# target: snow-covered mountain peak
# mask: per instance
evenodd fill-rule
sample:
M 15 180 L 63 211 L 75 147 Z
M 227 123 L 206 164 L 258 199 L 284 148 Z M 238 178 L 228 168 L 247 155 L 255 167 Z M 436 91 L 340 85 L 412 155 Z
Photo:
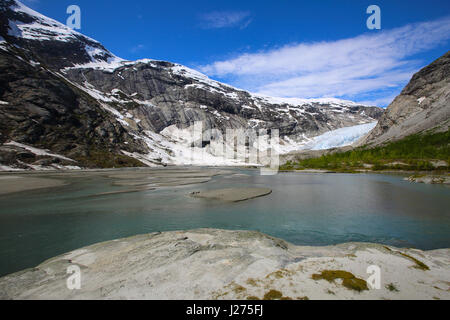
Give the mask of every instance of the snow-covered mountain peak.
M 41 14 L 33 10 L 17 0 L 2 0 L 0 7 L 0 13 L 6 17 L 5 25 L 0 25 L 0 30 L 5 29 L 5 39 L 20 47 L 24 46 L 28 48 L 33 42 L 32 48 L 37 50 L 40 55 L 47 49 L 46 46 L 53 47 L 58 50 L 49 57 L 49 64 L 53 63 L 58 66 L 73 66 L 78 64 L 101 63 L 106 65 L 123 61 L 103 47 L 101 43 L 76 31 L 57 21 Z M 71 52 L 64 51 L 63 48 L 70 49 Z
M 10 27 L 10 35 L 27 39 L 36 40 L 46 40 L 67 41 L 67 42 L 82 38 L 86 39 L 90 42 L 101 45 L 99 42 L 78 32 L 51 18 L 45 16 L 36 11 L 33 10 L 17 0 L 8 0 L 3 8 L 4 9 L 8 8 L 16 14 L 14 16 L 15 20 L 10 18 L 10 24 L 14 22 L 15 26 Z

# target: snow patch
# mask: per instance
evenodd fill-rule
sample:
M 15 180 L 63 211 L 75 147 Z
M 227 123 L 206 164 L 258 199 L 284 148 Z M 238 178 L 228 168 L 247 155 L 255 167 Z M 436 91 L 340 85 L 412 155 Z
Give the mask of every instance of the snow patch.
M 14 21 L 10 22 L 10 25 L 9 35 L 16 37 L 21 37 L 34 40 L 46 40 L 69 41 L 81 38 L 86 39 L 93 43 L 100 44 L 95 40 L 85 36 L 77 32 L 63 24 L 55 20 L 45 16 L 29 8 L 18 1 L 15 1 L 15 5 L 10 8 L 17 13 L 24 13 L 34 18 L 34 21 L 30 23 L 24 23 L 20 21 Z M 11 26 L 12 22 L 14 26 Z
M 417 99 L 419 105 L 427 98 L 425 97 L 421 97 Z
M 24 169 L 15 168 L 13 167 L 0 164 L 0 171 L 24 171 Z
M 10 142 L 3 144 L 5 145 L 14 146 L 22 148 L 27 150 L 36 155 L 43 156 L 49 156 L 73 162 L 77 162 L 76 161 L 66 157 L 56 154 L 49 152 L 49 150 L 41 149 L 22 144 L 14 141 L 10 141 Z
M 267 103 L 280 105 L 285 104 L 293 106 L 300 106 L 316 104 L 329 105 L 333 107 L 338 107 L 342 106 L 346 107 L 351 106 L 369 106 L 354 102 L 349 100 L 345 100 L 334 98 L 314 98 L 309 99 L 295 98 L 287 98 L 266 96 L 266 95 L 252 93 L 252 97 L 258 100 L 263 101 Z
M 175 165 L 213 166 L 234 166 L 259 165 L 255 163 L 246 163 L 237 159 L 229 159 L 224 156 L 223 151 L 223 143 L 220 141 L 211 141 L 209 145 L 203 148 L 191 146 L 197 140 L 193 133 L 193 126 L 181 129 L 173 125 L 164 129 L 160 134 L 150 131 L 144 131 L 144 135 L 134 135 L 136 139 L 142 140 L 148 146 L 151 151 L 147 154 L 130 153 L 122 150 L 124 154 L 137 159 L 148 165 L 152 166 L 164 164 Z

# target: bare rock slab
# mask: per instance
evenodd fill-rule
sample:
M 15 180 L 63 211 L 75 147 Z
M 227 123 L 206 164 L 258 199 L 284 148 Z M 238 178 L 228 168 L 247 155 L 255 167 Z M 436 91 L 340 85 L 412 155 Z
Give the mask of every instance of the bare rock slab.
M 69 252 L 48 260 L 37 266 L 0 278 L 0 299 L 233 299 L 379 299 L 450 299 L 450 249 L 424 251 L 367 243 L 348 243 L 323 247 L 297 246 L 276 238 L 254 231 L 238 231 L 211 229 L 199 229 L 146 234 L 99 243 Z M 68 268 L 78 266 L 81 276 L 79 289 L 71 289 L 66 285 L 70 276 L 67 272 Z M 379 266 L 380 274 L 380 288 L 370 288 L 368 266 Z

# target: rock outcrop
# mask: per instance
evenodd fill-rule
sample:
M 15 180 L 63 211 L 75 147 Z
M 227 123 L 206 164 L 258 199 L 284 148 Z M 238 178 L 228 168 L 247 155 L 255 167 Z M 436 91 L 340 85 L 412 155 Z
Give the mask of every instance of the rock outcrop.
M 383 143 L 400 139 L 409 135 L 431 130 L 435 132 L 442 132 L 448 130 L 450 123 L 450 50 L 441 57 L 422 69 L 414 75 L 408 84 L 387 108 L 385 112 L 380 119 L 376 127 L 370 132 L 368 136 L 357 143 L 360 145 L 368 144 L 371 145 L 377 145 Z
M 121 155 L 121 150 L 137 150 L 146 151 L 145 147 L 133 138 L 111 114 L 102 108 L 99 102 L 48 69 L 33 66 L 23 60 L 27 58 L 18 51 L 11 50 L 0 52 L 0 95 L 3 102 L 0 106 L 0 144 L 0 161 L 3 165 L 25 167 L 29 164 L 39 165 L 41 160 L 50 160 L 53 164 L 56 160 L 45 157 L 38 158 L 20 146 L 9 146 L 5 144 L 13 141 L 22 144 L 50 150 L 54 153 L 63 155 L 74 160 L 79 166 L 101 166 L 101 162 L 110 162 L 119 166 L 122 160 L 124 166 L 141 165 L 137 160 Z
M 412 249 L 400 249 L 371 243 L 348 243 L 325 247 L 312 247 L 296 246 L 281 240 L 253 231 L 230 231 L 211 229 L 145 234 L 96 244 L 70 252 L 46 261 L 38 266 L 0 278 L 0 299 L 232 299 L 449 299 L 450 268 L 450 249 L 423 251 Z M 80 289 L 69 290 L 68 285 L 68 267 L 78 266 L 81 275 Z M 374 267 L 378 266 L 381 271 L 379 289 L 373 288 L 368 280 Z

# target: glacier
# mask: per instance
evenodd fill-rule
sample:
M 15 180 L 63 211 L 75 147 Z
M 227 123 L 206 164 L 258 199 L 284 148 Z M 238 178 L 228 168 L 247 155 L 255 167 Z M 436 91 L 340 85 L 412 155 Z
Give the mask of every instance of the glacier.
M 315 137 L 310 141 L 305 144 L 301 147 L 301 150 L 320 150 L 333 148 L 346 146 L 351 145 L 372 130 L 376 126 L 377 122 L 373 122 L 354 126 L 341 128 L 327 132 L 321 135 Z

